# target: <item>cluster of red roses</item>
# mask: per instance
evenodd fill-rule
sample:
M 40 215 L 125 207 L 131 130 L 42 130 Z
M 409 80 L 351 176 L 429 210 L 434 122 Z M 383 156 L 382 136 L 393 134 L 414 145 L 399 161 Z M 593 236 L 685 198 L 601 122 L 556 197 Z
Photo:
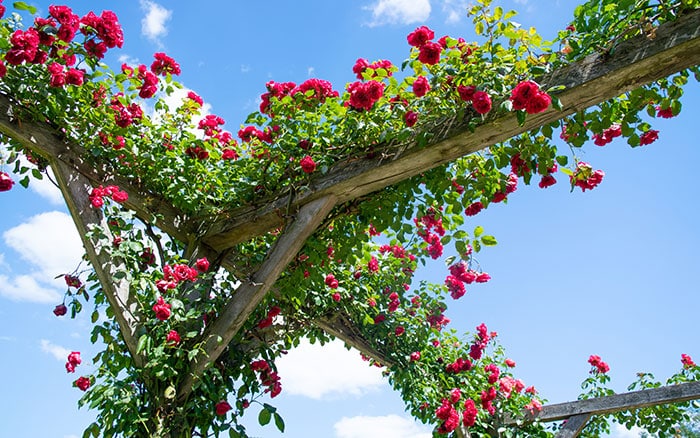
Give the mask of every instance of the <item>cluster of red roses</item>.
M 410 33 L 407 37 L 408 44 L 417 48 L 419 52 L 418 56 L 418 60 L 427 65 L 434 65 L 438 63 L 443 49 L 443 46 L 439 43 L 431 41 L 434 37 L 434 32 L 429 28 L 425 26 L 421 26 Z
M 418 234 L 428 245 L 427 250 L 432 259 L 438 259 L 443 253 L 443 246 L 440 237 L 445 235 L 445 230 L 442 224 L 442 218 L 437 216 L 437 212 L 431 207 L 423 217 L 419 218 L 414 218 L 414 222 L 418 230 Z
M 67 357 L 67 361 L 65 365 L 66 371 L 69 373 L 74 373 L 77 366 L 81 364 L 82 361 L 80 356 L 80 352 L 72 351 Z M 83 391 L 85 391 L 89 388 L 91 384 L 91 380 L 86 377 L 80 377 L 74 382 L 74 386 L 76 386 Z
M 530 174 L 531 170 L 528 162 L 522 158 L 521 153 L 517 153 L 512 156 L 510 161 L 512 174 L 521 177 Z M 552 186 L 557 182 L 553 175 L 558 169 L 558 165 L 554 162 L 551 167 L 545 169 L 543 173 L 540 171 L 541 175 L 541 179 L 538 185 L 541 188 L 546 188 Z
M 261 359 L 257 361 L 252 362 L 251 365 L 252 370 L 259 373 L 259 378 L 262 384 L 267 387 L 264 392 L 270 392 L 270 397 L 273 398 L 280 394 L 282 388 L 278 374 L 272 370 L 270 366 L 266 361 Z
M 208 271 L 210 264 L 207 258 L 200 258 L 195 263 L 195 269 L 185 264 L 165 265 L 163 269 L 163 278 L 155 283 L 160 293 L 164 293 L 169 290 L 175 289 L 179 283 L 186 281 L 194 281 L 197 279 L 198 273 L 203 273 Z
M 460 99 L 466 102 L 471 102 L 473 107 L 476 112 L 483 115 L 489 112 L 492 107 L 492 102 L 489 94 L 483 91 L 478 91 L 475 86 L 469 86 L 461 85 L 456 88 Z
M 622 135 L 621 125 L 616 123 L 607 128 L 600 134 L 594 134 L 593 137 L 595 145 L 600 146 L 604 146 L 609 143 L 613 141 L 613 139 Z
M 529 114 L 534 114 L 545 111 L 551 103 L 551 98 L 547 93 L 541 90 L 538 84 L 532 81 L 523 81 L 516 85 L 516 87 L 512 90 L 510 100 L 512 103 L 513 110 L 524 110 Z
M 685 354 L 681 354 L 681 361 L 685 369 L 691 368 L 696 366 L 695 362 L 693 360 L 690 355 Z
M 480 283 L 488 282 L 491 278 L 489 274 L 484 272 L 478 272 L 471 270 L 465 262 L 461 261 L 449 267 L 450 273 L 451 274 L 446 277 L 445 282 L 453 299 L 458 299 L 466 293 L 465 284 L 470 284 L 475 282 Z
M 588 362 L 592 367 L 591 373 L 606 374 L 610 369 L 608 364 L 602 360 L 600 356 L 596 355 L 591 355 L 588 360 Z
M 108 197 L 115 201 L 115 202 L 122 203 L 128 200 L 128 194 L 124 191 L 120 190 L 119 186 L 111 185 L 106 187 L 100 186 L 93 188 L 89 196 L 89 200 L 94 208 L 101 208 L 104 204 L 104 198 Z
M 601 170 L 597 170 L 593 171 L 592 167 L 587 162 L 579 162 L 574 172 L 570 177 L 570 179 L 572 186 L 579 186 L 585 193 L 585 190 L 594 188 L 601 183 L 605 173 Z
M 76 63 L 76 57 L 72 50 L 66 49 L 66 45 L 72 41 L 79 30 L 86 38 L 84 47 L 89 56 L 99 59 L 103 58 L 108 48 L 121 47 L 123 43 L 123 33 L 115 14 L 110 11 L 103 11 L 100 17 L 91 12 L 81 18 L 72 12 L 71 7 L 50 5 L 48 18 L 36 17 L 33 26 L 25 30 L 18 29 L 10 37 L 11 46 L 5 56 L 5 62 L 12 65 L 20 65 L 24 63 L 43 64 L 50 58 L 56 60 L 46 67 L 51 76 L 50 85 L 54 87 L 61 87 L 67 84 L 82 85 L 85 71 L 73 68 Z M 0 60 L 0 78 L 6 74 L 6 67 Z M 4 5 L 0 11 L 0 17 L 5 13 Z M 66 72 L 64 65 L 69 67 Z
M 298 94 L 304 95 L 304 102 L 313 104 L 318 103 L 324 103 L 328 97 L 338 97 L 339 93 L 333 90 L 332 85 L 329 81 L 315 78 L 311 78 L 298 85 L 293 82 L 287 82 L 279 83 L 272 81 L 266 83 L 267 92 L 261 95 L 261 103 L 259 108 L 261 113 L 270 115 L 270 106 L 272 97 L 282 100 L 286 96 L 295 96 Z
M 365 78 L 364 74 L 368 69 L 372 71 L 371 78 L 377 77 L 376 70 L 383 69 L 388 77 L 393 75 L 394 65 L 390 61 L 386 60 L 379 60 L 374 62 L 370 64 L 367 59 L 362 58 L 358 58 L 353 66 L 352 70 L 356 75 L 357 79 L 361 80 Z
M 281 313 L 281 308 L 278 306 L 272 306 L 268 311 L 265 318 L 264 318 L 258 322 L 257 327 L 261 329 L 271 326 L 273 322 L 273 319 Z

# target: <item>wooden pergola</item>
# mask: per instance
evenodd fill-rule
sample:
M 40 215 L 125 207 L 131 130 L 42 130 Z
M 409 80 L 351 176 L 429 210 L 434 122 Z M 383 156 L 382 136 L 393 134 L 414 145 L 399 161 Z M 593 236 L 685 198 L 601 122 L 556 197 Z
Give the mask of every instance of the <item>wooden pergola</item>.
M 138 331 L 142 321 L 126 280 L 113 278 L 119 266 L 96 248 L 87 236 L 88 228 L 104 221 L 100 211 L 90 207 L 86 194 L 91 186 L 115 184 L 130 194 L 126 206 L 142 218 L 158 217 L 156 225 L 166 233 L 188 244 L 188 254 L 223 260 L 222 266 L 240 275 L 241 269 L 231 248 L 280 226 L 283 230 L 261 264 L 252 271 L 244 271 L 247 277 L 203 334 L 204 348 L 192 363 L 189 375 L 177 390 L 178 399 L 187 397 L 199 376 L 224 350 L 305 243 L 334 208 L 380 190 L 431 169 L 590 107 L 677 72 L 700 64 L 700 9 L 658 27 L 653 38 L 641 35 L 622 42 L 615 47 L 614 57 L 607 53 L 595 54 L 539 79 L 546 87 L 562 87 L 557 94 L 563 105 L 562 111 L 551 109 L 529 117 L 521 126 L 514 114 L 494 114 L 473 132 L 459 119 L 446 120 L 436 128 L 429 145 L 421 147 L 409 144 L 387 150 L 381 159 L 359 159 L 337 163 L 325 176 L 315 179 L 300 192 L 284 193 L 257 206 L 237 208 L 215 218 L 186 214 L 176 208 L 159 193 L 150 192 L 136 180 L 123 178 L 86 161 L 83 146 L 67 141 L 48 123 L 16 120 L 13 97 L 0 94 L 0 132 L 20 142 L 29 150 L 48 159 L 90 259 L 119 324 L 122 336 L 137 366 L 145 362 L 137 351 Z M 674 403 L 700 398 L 700 382 L 684 384 L 600 398 L 547 406 L 533 418 L 542 421 L 568 420 L 558 437 L 575 437 L 592 415 L 667 403 Z M 386 365 L 391 366 L 392 361 L 365 339 L 347 315 L 339 313 L 313 322 L 321 329 Z M 292 217 L 283 217 L 279 211 L 292 211 Z

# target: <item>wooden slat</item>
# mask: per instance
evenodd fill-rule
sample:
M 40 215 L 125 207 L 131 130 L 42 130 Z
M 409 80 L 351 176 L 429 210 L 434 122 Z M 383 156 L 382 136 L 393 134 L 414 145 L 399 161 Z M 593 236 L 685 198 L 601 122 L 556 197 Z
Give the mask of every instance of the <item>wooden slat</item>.
M 691 400 L 700 399 L 700 381 L 631 392 L 609 396 L 543 406 L 542 410 L 532 416 L 527 410 L 525 412 L 527 419 L 548 422 L 566 419 L 576 415 L 585 414 L 602 415 L 622 411 L 642 408 L 664 404 L 685 402 Z M 518 420 L 513 418 L 506 418 L 505 425 L 515 425 Z
M 566 420 L 566 422 L 563 426 L 558 432 L 555 436 L 555 438 L 576 438 L 583 429 L 593 414 L 587 413 L 573 416 Z

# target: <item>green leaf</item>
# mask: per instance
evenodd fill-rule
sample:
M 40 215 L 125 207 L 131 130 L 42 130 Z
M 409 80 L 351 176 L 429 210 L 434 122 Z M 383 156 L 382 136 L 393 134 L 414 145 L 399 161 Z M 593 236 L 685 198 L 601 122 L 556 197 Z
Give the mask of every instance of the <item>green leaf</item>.
M 474 230 L 473 234 L 474 234 L 475 237 L 478 237 L 482 235 L 484 231 L 484 228 L 481 226 L 477 226 Z
M 519 126 L 520 126 L 524 125 L 526 118 L 526 112 L 522 110 L 518 110 L 516 113 L 516 115 L 518 122 Z
M 497 245 L 497 241 L 494 236 L 489 235 L 485 235 L 481 238 L 481 242 L 486 246 L 493 246 Z
M 561 166 L 566 166 L 568 163 L 568 157 L 563 155 L 559 155 L 561 156 L 557 156 L 556 159 L 557 163 Z
M 99 312 L 96 310 L 92 313 L 91 317 L 91 321 L 93 324 L 96 323 L 99 317 Z
M 478 35 L 482 35 L 484 31 L 484 23 L 481 21 L 477 22 L 475 28 L 475 33 Z
M 19 182 L 24 188 L 28 188 L 29 182 L 29 178 L 30 177 L 26 176 L 19 181 Z
M 551 99 L 552 107 L 557 110 L 560 111 L 563 109 L 561 101 L 557 96 L 551 96 Z
M 271 419 L 271 413 L 265 408 L 260 411 L 258 418 L 259 424 L 263 426 L 268 425 Z
M 241 438 L 241 436 L 237 430 L 233 429 L 229 429 L 229 437 L 232 438 Z
M 275 412 L 274 414 L 274 418 L 275 424 L 279 431 L 283 433 L 285 430 L 285 424 L 283 419 L 279 414 Z
M 27 11 L 31 14 L 33 15 L 37 13 L 37 8 L 24 2 L 20 1 L 13 3 L 13 7 L 18 10 L 22 10 Z

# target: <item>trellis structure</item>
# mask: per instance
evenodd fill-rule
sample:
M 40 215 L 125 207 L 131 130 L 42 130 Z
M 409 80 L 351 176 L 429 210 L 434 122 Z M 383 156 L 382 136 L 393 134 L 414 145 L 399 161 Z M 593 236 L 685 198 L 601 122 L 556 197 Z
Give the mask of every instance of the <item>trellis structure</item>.
M 222 260 L 222 266 L 244 280 L 215 320 L 208 325 L 202 336 L 205 346 L 192 363 L 190 372 L 177 390 L 177 398 L 185 399 L 204 370 L 218 358 L 308 239 L 336 207 L 356 202 L 363 197 L 433 168 L 564 117 L 676 72 L 700 64 L 700 9 L 658 27 L 653 37 L 642 35 L 620 43 L 613 53 L 595 54 L 540 79 L 550 87 L 562 86 L 563 91 L 556 93 L 563 103 L 561 112 L 553 109 L 531 116 L 521 125 L 514 114 L 499 114 L 486 117 L 486 123 L 470 132 L 463 121 L 456 118 L 445 120 L 434 128 L 434 134 L 429 146 L 405 145 L 390 145 L 376 158 L 340 162 L 325 175 L 311 181 L 308 187 L 299 192 L 287 192 L 254 207 L 237 208 L 214 218 L 183 214 L 157 193 L 149 192 L 136 181 L 113 175 L 103 168 L 95 167 L 84 159 L 84 150 L 80 145 L 67 142 L 50 124 L 16 120 L 12 96 L 0 95 L 0 132 L 20 142 L 32 152 L 48 158 L 85 248 L 119 324 L 122 336 L 137 366 L 143 364 L 144 358 L 137 352 L 137 332 L 142 323 L 126 279 L 115 280 L 112 274 L 120 268 L 115 262 L 99 252 L 87 236 L 87 229 L 104 221 L 101 212 L 90 207 L 86 192 L 90 186 L 116 184 L 130 194 L 126 206 L 143 218 L 158 217 L 157 226 L 170 235 L 188 244 L 188 256 L 206 256 L 212 260 Z M 700 385 L 694 384 L 641 392 L 630 398 L 619 396 L 594 402 L 590 400 L 546 407 L 538 417 L 542 422 L 571 417 L 560 436 L 574 436 L 590 415 L 610 411 L 598 406 L 613 404 L 617 410 L 639 407 L 636 400 L 646 398 L 658 404 L 700 398 Z M 313 321 L 318 327 L 385 365 L 392 366 L 392 361 L 365 339 L 346 314 L 338 313 Z M 231 249 L 236 246 L 277 227 L 284 229 L 260 266 L 241 265 Z

